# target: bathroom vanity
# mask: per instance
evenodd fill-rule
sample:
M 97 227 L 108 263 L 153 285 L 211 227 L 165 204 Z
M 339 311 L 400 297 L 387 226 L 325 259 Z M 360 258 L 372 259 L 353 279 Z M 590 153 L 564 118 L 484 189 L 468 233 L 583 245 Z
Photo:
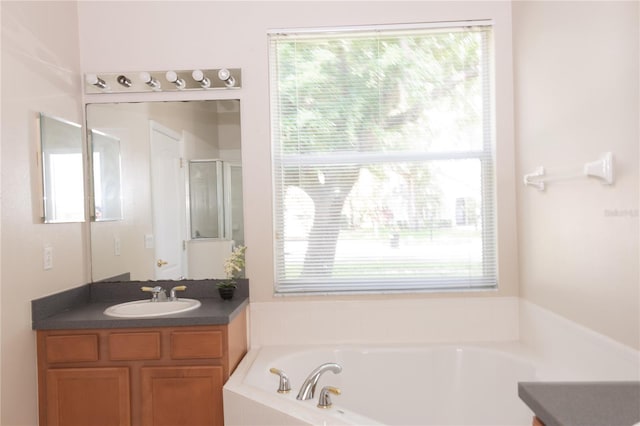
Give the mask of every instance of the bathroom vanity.
M 518 387 L 518 393 L 520 397 L 531 409 L 536 414 L 532 426 L 572 426 L 595 425 L 619 425 L 634 426 L 640 423 L 640 381 L 619 381 L 617 382 L 519 382 Z
M 110 297 L 105 297 L 105 284 L 95 284 L 32 302 L 32 308 L 37 340 L 39 411 L 40 425 L 168 426 L 223 425 L 222 387 L 247 351 L 246 316 L 248 297 L 241 292 L 231 301 L 222 301 L 211 289 L 216 287 L 210 283 L 187 282 L 188 296 L 197 298 L 202 304 L 198 309 L 183 313 L 151 318 L 120 319 L 107 316 L 103 313 L 107 306 L 130 298 L 139 291 L 139 283 L 121 283 L 114 287 Z

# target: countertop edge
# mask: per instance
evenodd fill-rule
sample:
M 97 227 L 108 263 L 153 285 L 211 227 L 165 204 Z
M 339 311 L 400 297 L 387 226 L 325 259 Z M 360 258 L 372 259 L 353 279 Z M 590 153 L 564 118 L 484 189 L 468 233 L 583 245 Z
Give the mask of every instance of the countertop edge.
M 187 281 L 187 290 L 180 296 L 196 298 L 202 302 L 201 307 L 193 311 L 150 318 L 117 318 L 104 315 L 104 311 L 108 306 L 125 301 L 140 299 L 140 282 L 104 283 L 87 284 L 38 299 L 32 300 L 32 330 L 89 329 L 112 328 L 132 328 L 213 325 L 227 325 L 249 305 L 248 280 L 242 279 L 232 300 L 224 301 L 218 295 L 214 280 Z M 164 284 L 166 289 L 177 282 L 151 282 L 155 284 Z M 94 286 L 100 286 L 97 290 Z
M 534 412 L 535 416 L 539 418 L 543 422 L 545 426 L 561 426 L 556 418 L 552 414 L 547 411 L 543 405 L 538 402 L 536 398 L 533 397 L 527 388 L 528 382 L 518 382 L 518 395 L 527 406 Z
M 151 318 L 122 318 L 106 317 L 103 319 L 71 320 L 67 319 L 59 319 L 54 316 L 33 322 L 32 327 L 33 330 L 95 329 L 118 328 L 135 328 L 160 327 L 210 325 L 228 325 L 249 303 L 248 296 L 228 303 L 236 305 L 232 310 L 226 313 L 207 314 L 196 316 L 189 316 L 177 314 Z M 103 310 L 101 303 L 98 309 Z
M 640 423 L 640 380 L 594 381 L 518 382 L 518 394 L 520 398 L 546 426 L 574 426 L 603 425 L 632 426 Z

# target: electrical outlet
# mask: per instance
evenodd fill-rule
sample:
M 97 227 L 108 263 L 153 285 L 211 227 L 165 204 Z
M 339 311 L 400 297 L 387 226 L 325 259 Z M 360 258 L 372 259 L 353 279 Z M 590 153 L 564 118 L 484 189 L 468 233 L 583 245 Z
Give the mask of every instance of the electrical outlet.
M 120 256 L 121 254 L 121 242 L 120 238 L 116 236 L 115 238 L 114 236 L 114 255 L 116 256 Z
M 44 270 L 51 270 L 53 267 L 53 248 L 50 246 L 45 246 L 43 250 L 43 266 Z

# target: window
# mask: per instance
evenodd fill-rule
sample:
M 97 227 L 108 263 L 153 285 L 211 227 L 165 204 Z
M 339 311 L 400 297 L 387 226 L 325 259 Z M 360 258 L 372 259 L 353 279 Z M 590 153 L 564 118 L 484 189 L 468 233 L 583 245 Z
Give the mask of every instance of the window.
M 301 31 L 275 31 L 269 34 L 270 45 L 274 194 L 276 291 L 307 293 L 488 288 L 497 286 L 493 129 L 492 30 L 490 21 Z

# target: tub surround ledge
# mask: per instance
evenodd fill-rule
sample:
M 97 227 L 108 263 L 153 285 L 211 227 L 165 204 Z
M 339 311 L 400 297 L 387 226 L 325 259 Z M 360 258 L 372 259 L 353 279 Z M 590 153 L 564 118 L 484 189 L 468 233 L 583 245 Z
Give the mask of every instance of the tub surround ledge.
M 401 344 L 447 342 L 499 342 L 519 340 L 518 329 L 518 317 L 519 299 L 515 297 L 456 297 L 426 298 L 409 296 L 405 298 L 375 300 L 339 300 L 295 301 L 251 302 L 250 311 L 252 338 L 251 347 L 278 345 L 335 344 Z
M 522 382 L 518 384 L 518 393 L 520 397 L 546 426 L 616 425 L 625 425 L 630 426 L 640 422 L 640 382 L 634 381 L 627 382 Z
M 108 282 L 92 283 L 60 292 L 38 299 L 32 300 L 32 330 L 70 329 L 152 327 L 207 325 L 228 325 L 249 303 L 248 279 L 241 279 L 234 297 L 231 301 L 222 300 L 219 295 L 214 280 L 148 281 Z M 158 317 L 148 318 L 118 318 L 105 315 L 104 310 L 111 305 L 129 301 L 146 299 L 149 294 L 141 292 L 140 287 L 160 285 L 167 290 L 176 285 L 186 285 L 187 289 L 180 293 L 179 297 L 198 299 L 202 303 L 199 308 L 191 311 Z
M 521 299 L 519 310 L 520 341 L 534 351 L 539 359 L 540 367 L 539 377 L 541 381 L 589 381 L 593 382 L 610 381 L 640 381 L 640 351 L 618 342 L 524 299 Z

